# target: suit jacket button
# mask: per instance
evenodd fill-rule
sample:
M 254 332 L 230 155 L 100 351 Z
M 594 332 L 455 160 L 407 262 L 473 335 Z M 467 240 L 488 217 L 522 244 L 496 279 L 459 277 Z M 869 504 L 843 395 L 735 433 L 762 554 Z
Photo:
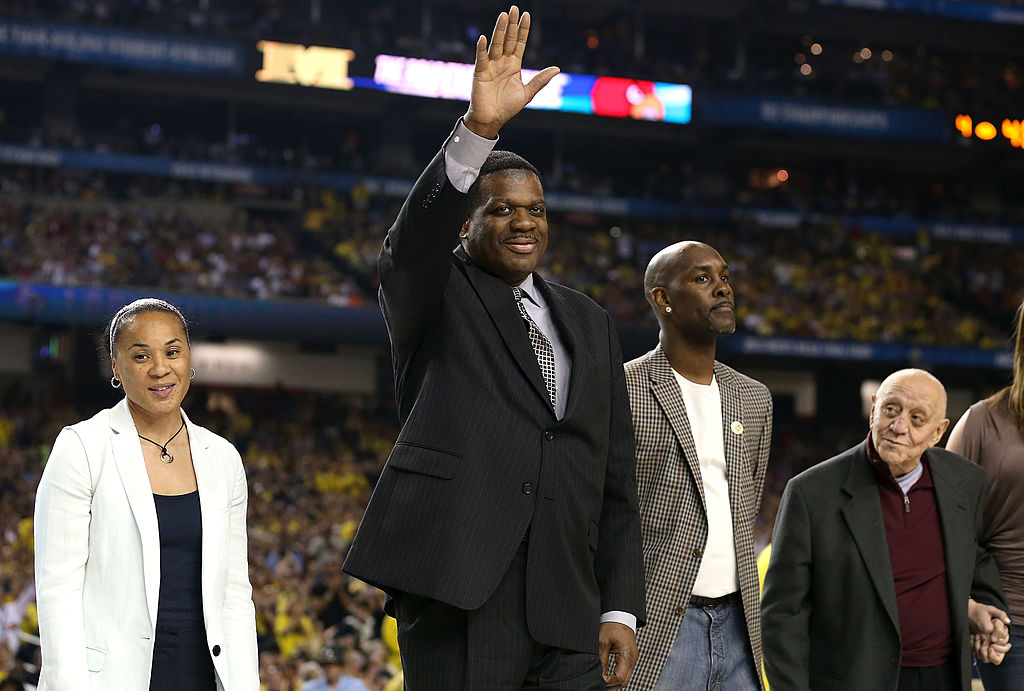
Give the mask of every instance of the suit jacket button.
M 221 651 L 221 647 L 218 645 L 213 645 L 211 653 L 212 651 L 213 656 L 219 656 L 219 655 Z
M 532 493 L 533 487 L 532 483 L 527 482 L 522 484 L 521 488 L 522 494 L 528 495 Z
M 554 440 L 555 436 L 553 432 L 547 430 L 544 434 L 544 438 L 549 441 L 550 441 Z
M 686 608 L 686 607 L 682 605 L 677 605 L 674 610 L 675 614 L 679 615 L 681 616 L 685 614 Z
M 702 550 L 699 548 L 695 548 L 692 553 L 692 556 L 696 559 L 698 559 L 702 557 Z
M 890 662 L 893 664 L 898 664 L 900 661 L 900 657 L 895 655 L 890 658 Z

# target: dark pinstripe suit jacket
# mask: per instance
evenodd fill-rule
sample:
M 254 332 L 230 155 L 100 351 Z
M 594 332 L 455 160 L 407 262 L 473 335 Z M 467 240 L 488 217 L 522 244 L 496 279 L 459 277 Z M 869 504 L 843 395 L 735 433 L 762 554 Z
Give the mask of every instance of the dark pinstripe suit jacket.
M 762 596 L 766 671 L 772 690 L 895 691 L 898 687 L 901 647 L 896 594 L 876 477 L 869 463 L 865 442 L 803 472 L 789 481 L 783 496 L 775 526 L 772 553 Z M 969 597 L 1005 609 L 998 573 L 990 556 L 979 547 L 985 486 L 985 471 L 956 454 L 932 447 L 925 454 L 931 471 L 942 531 L 954 650 L 964 691 L 971 689 L 967 605 Z
M 541 643 L 581 651 L 596 651 L 600 613 L 620 609 L 644 618 L 640 526 L 634 477 L 634 444 L 618 340 L 607 314 L 584 295 L 534 276 L 573 360 L 565 418 L 556 421 L 538 364 L 508 284 L 474 266 L 461 248 L 453 252 L 465 214 L 465 196 L 450 185 L 445 174 L 443 152 L 439 152 L 418 180 L 388 234 L 379 259 L 380 299 L 390 334 L 401 432 L 367 509 L 343 570 L 388 591 L 411 592 L 470 610 L 482 606 L 504 575 L 528 527 L 527 618 L 531 635 Z
M 709 531 L 699 461 L 682 394 L 660 343 L 655 349 L 625 366 L 637 447 L 637 477 L 643 529 L 648 625 L 639 632 L 640 657 L 628 689 L 645 690 L 654 688 L 676 638 L 681 619 L 678 607 L 687 603 L 697 575 Z M 722 402 L 724 444 L 739 580 L 747 626 L 755 660 L 760 668 L 761 650 L 759 592 L 752 530 L 759 511 L 769 453 L 772 425 L 772 399 L 766 386 L 716 361 L 714 367 Z

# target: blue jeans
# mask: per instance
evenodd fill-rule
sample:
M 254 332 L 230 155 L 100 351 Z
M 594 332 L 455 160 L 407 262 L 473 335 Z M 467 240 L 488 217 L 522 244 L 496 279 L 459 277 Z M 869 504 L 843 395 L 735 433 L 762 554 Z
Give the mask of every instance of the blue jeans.
M 675 641 L 654 691 L 760 691 L 760 684 L 754 662 L 742 609 L 728 605 L 704 608 L 689 606 L 683 618 Z
M 1019 691 L 1024 689 L 1024 628 L 1015 624 L 1011 627 L 1010 638 L 1011 648 L 1000 665 L 983 664 L 979 662 L 978 667 L 985 691 Z

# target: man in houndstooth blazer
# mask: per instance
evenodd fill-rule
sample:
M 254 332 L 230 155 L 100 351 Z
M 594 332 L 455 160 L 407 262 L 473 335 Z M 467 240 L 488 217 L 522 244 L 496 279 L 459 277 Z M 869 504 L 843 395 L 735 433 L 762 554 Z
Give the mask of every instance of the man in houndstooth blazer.
M 772 400 L 766 386 L 714 360 L 717 339 L 735 330 L 734 300 L 726 263 L 715 249 L 698 242 L 681 242 L 664 249 L 652 259 L 645 275 L 645 292 L 661 326 L 660 343 L 649 353 L 624 365 L 636 439 L 636 472 L 642 521 L 648 623 L 638 634 L 640 657 L 629 688 L 633 690 L 722 688 L 732 691 L 760 688 L 761 645 L 759 603 L 753 528 L 760 506 L 771 437 Z

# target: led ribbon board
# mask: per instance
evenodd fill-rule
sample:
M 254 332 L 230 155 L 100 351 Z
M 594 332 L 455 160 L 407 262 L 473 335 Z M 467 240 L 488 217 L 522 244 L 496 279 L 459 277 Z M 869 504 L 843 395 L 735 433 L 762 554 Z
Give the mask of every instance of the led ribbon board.
M 685 124 L 691 120 L 692 90 L 688 85 L 600 76 L 559 73 L 540 91 L 527 108 Z M 374 78 L 352 77 L 355 86 L 414 96 L 469 101 L 474 65 L 389 55 L 377 55 Z M 523 81 L 527 81 L 537 74 L 537 70 L 523 70 Z

